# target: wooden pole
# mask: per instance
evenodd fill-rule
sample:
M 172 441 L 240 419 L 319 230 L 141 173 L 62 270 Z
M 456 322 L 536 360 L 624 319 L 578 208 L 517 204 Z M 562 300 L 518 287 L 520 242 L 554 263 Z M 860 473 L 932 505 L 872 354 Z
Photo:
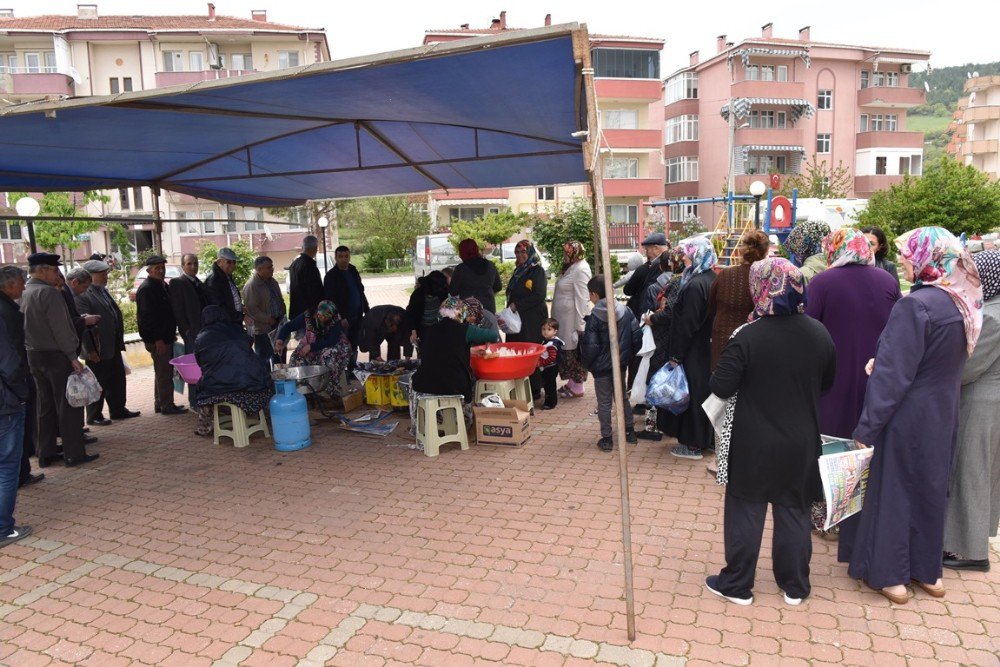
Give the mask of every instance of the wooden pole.
M 600 143 L 593 70 L 590 58 L 589 39 L 586 30 L 574 31 L 574 52 L 582 67 L 587 113 L 587 121 L 590 134 L 584 148 L 595 205 L 595 217 L 599 240 L 601 267 L 603 275 L 608 308 L 609 341 L 612 361 L 614 436 L 618 449 L 625 590 L 627 633 L 629 641 L 635 641 L 635 617 L 629 493 L 627 444 L 624 437 L 626 429 L 622 393 L 625 379 L 619 356 L 619 332 L 617 323 L 614 292 L 602 180 L 603 176 L 602 162 L 598 150 Z
M 151 192 L 153 201 L 154 223 L 154 244 L 159 255 L 163 255 L 162 234 L 163 228 L 159 202 L 160 190 L 159 186 L 151 186 Z

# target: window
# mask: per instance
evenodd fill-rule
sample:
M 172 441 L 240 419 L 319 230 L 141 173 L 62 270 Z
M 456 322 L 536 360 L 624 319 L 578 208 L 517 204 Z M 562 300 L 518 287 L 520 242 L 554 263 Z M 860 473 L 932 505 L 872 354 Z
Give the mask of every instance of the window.
M 120 91 L 120 83 L 118 77 L 113 77 L 109 79 L 109 84 L 110 94 L 118 94 Z
M 536 196 L 539 201 L 555 201 L 555 186 L 543 186 L 536 189 Z
M 893 114 L 887 114 L 885 117 L 885 130 L 888 131 L 893 132 L 897 131 L 897 115 Z
M 120 207 L 122 211 L 126 211 L 130 209 L 128 194 L 128 190 L 125 188 L 119 188 L 118 191 L 119 197 Z
M 212 211 L 202 211 L 201 213 L 203 220 L 202 222 L 203 234 L 216 234 L 215 213 Z
M 889 87 L 899 87 L 899 72 L 886 72 L 886 85 Z
M 0 73 L 13 73 L 16 68 L 16 55 L 11 53 L 0 53 Z
M 614 204 L 616 205 L 606 205 L 606 219 L 609 224 L 634 224 L 638 222 L 638 205 L 632 205 Z
M 885 74 L 881 72 L 875 72 L 873 76 L 873 87 L 885 87 Z
M 596 77 L 619 78 L 637 78 L 660 79 L 659 52 L 651 50 L 596 48 L 592 52 L 592 59 Z
M 818 93 L 817 108 L 820 110 L 827 110 L 832 109 L 832 90 L 819 90 Z
M 606 158 L 604 164 L 604 178 L 617 179 L 638 178 L 638 158 Z
M 860 119 L 859 128 L 859 132 L 869 132 L 869 114 L 861 114 Z
M 264 227 L 262 221 L 261 211 L 258 209 L 244 209 L 244 216 L 247 221 L 245 224 L 245 228 L 247 232 L 263 231 Z M 252 220 L 255 222 L 250 222 Z
M 776 121 L 776 127 L 780 129 L 785 129 L 787 126 L 787 113 L 782 111 L 777 112 Z
M 132 188 L 133 202 L 133 208 L 136 210 L 144 210 L 142 188 L 138 187 Z
M 670 104 L 683 99 L 698 99 L 698 77 L 697 73 L 691 72 L 685 72 L 668 79 L 665 88 L 665 104 Z
M 787 170 L 787 156 L 776 156 L 775 158 L 774 169 L 777 173 L 784 174 L 788 173 Z
M 175 211 L 175 217 L 179 220 L 178 227 L 180 234 L 196 234 L 200 233 L 197 223 L 191 222 L 187 222 L 188 214 L 184 211 Z
M 914 154 L 910 156 L 909 164 L 910 168 L 909 173 L 912 175 L 921 175 L 922 171 L 922 154 Z
M 183 53 L 179 51 L 163 51 L 163 67 L 165 72 L 184 71 L 183 64 Z
M 756 65 L 750 65 L 745 68 L 745 80 L 759 80 L 760 74 L 759 67 Z
M 189 53 L 189 71 L 199 72 L 204 70 L 204 53 L 193 51 Z
M 131 77 L 124 77 L 122 80 L 123 85 L 122 88 L 124 92 L 129 92 L 133 91 L 133 81 Z
M 253 69 L 251 54 L 247 53 L 245 54 L 233 54 L 230 56 L 231 60 L 231 69 L 238 70 L 248 71 Z
M 777 81 L 782 82 L 788 82 L 788 66 L 784 65 L 778 65 L 777 68 Z
M 870 83 L 870 71 L 866 70 L 862 70 L 860 73 L 860 87 L 863 89 L 868 88 Z
M 898 174 L 906 174 L 910 173 L 910 156 L 899 156 L 899 165 Z
M 887 157 L 883 156 L 877 156 L 875 160 L 875 175 L 885 175 L 887 172 Z
M 237 223 L 235 222 L 236 218 L 236 212 L 227 208 L 227 218 L 223 225 L 223 231 L 227 234 L 237 233 L 239 231 Z
M 878 131 L 883 131 L 884 127 L 882 114 L 874 114 L 870 116 L 871 122 L 871 131 L 875 132 Z
M 25 61 L 26 71 L 29 73 L 37 73 L 41 72 L 41 62 L 39 53 L 35 52 L 36 53 L 25 53 Z
M 22 239 L 22 234 L 20 225 L 16 222 L 4 221 L 0 221 L 0 239 L 5 240 L 18 240 Z
M 44 52 L 44 61 L 45 65 L 44 70 L 47 73 L 57 73 L 55 53 L 53 52 Z
M 776 112 L 772 110 L 766 110 L 762 111 L 750 111 L 750 127 L 752 128 L 771 129 L 775 127 L 775 116 Z
M 772 172 L 774 167 L 774 156 L 768 155 L 750 155 L 748 157 L 745 171 L 749 174 L 767 174 Z
M 601 118 L 602 124 L 605 129 L 637 129 L 638 125 L 638 111 L 629 109 L 609 109 L 601 112 Z
M 476 208 L 468 207 L 458 207 L 451 210 L 451 218 L 466 221 L 471 221 L 477 218 L 482 218 L 485 213 L 485 209 L 481 207 Z
M 827 133 L 817 134 L 816 152 L 821 154 L 830 153 L 831 151 L 831 134 Z
M 671 222 L 682 222 L 691 218 L 697 218 L 698 214 L 698 204 L 684 204 L 678 203 L 668 206 L 668 217 Z M 695 199 L 695 197 L 680 197 L 679 200 L 684 200 Z
M 699 119 L 697 115 L 683 115 L 666 120 L 666 131 L 665 144 L 671 144 L 682 141 L 697 141 L 699 137 Z
M 299 66 L 299 53 L 296 51 L 278 51 L 278 65 L 279 69 L 282 69 Z
M 772 65 L 762 65 L 760 69 L 760 80 L 765 81 L 775 81 L 775 67 Z
M 698 181 L 698 157 L 691 157 L 683 156 L 668 159 L 666 162 L 666 183 L 687 182 Z

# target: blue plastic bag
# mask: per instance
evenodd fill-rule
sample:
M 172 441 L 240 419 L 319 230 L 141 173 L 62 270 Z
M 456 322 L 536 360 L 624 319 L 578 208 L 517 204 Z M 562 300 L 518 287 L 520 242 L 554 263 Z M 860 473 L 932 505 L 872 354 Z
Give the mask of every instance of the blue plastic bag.
M 681 414 L 688 408 L 690 401 L 689 387 L 683 365 L 672 368 L 666 363 L 653 377 L 648 386 L 646 394 L 646 403 L 656 407 L 668 410 L 675 415 Z

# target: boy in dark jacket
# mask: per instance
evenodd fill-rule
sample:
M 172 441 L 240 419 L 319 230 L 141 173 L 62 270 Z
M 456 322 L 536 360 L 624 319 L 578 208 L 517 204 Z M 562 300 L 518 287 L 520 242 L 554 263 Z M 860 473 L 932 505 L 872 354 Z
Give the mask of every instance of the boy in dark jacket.
M 558 337 L 559 323 L 555 318 L 548 318 L 543 322 L 542 329 L 543 345 L 544 349 L 538 361 L 538 367 L 542 376 L 542 381 L 545 397 L 543 409 L 547 410 L 556 408 L 558 401 L 557 383 L 558 373 L 558 360 L 565 342 Z
M 586 325 L 581 344 L 581 360 L 584 367 L 593 374 L 601 436 L 597 444 L 602 451 L 609 452 L 613 450 L 611 411 L 615 390 L 613 380 L 608 318 L 609 314 L 609 302 L 606 295 L 603 275 L 598 274 L 587 283 L 591 302 L 595 304 L 592 313 L 585 318 Z M 640 348 L 642 339 L 637 320 L 630 309 L 612 299 L 619 337 L 618 352 L 623 373 Z M 622 385 L 619 389 L 626 425 L 626 440 L 630 443 L 637 443 L 632 418 L 632 412 L 626 387 Z

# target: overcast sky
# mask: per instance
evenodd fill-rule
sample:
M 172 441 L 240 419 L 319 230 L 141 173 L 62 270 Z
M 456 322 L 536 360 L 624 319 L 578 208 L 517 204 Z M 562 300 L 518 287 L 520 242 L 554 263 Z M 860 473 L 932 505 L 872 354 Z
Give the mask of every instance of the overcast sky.
M 1000 16 L 998 0 L 970 0 L 948 4 L 935 0 L 839 0 L 830 3 L 817 0 L 772 3 L 725 0 L 633 2 L 546 0 L 403 0 L 286 0 L 282 2 L 215 0 L 218 14 L 249 17 L 251 9 L 267 9 L 270 21 L 326 29 L 333 59 L 419 46 L 425 30 L 455 27 L 463 23 L 484 28 L 505 9 L 509 27 L 541 27 L 545 13 L 552 13 L 553 23 L 586 22 L 591 32 L 660 38 L 666 40 L 661 66 L 664 75 L 687 64 L 687 54 L 696 49 L 702 51 L 702 58 L 715 53 L 715 35 L 726 33 L 732 42 L 760 35 L 760 25 L 773 21 L 775 37 L 794 38 L 801 26 L 810 25 L 813 40 L 886 47 L 901 47 L 932 51 L 931 64 L 936 67 L 1000 60 L 1000 44 L 996 39 L 997 20 Z M 198 0 L 97 0 L 99 14 L 207 14 L 207 2 Z M 76 2 L 69 0 L 0 0 L 1 7 L 14 7 L 16 17 L 37 14 L 76 14 Z M 781 8 L 768 11 L 763 6 L 769 3 Z

